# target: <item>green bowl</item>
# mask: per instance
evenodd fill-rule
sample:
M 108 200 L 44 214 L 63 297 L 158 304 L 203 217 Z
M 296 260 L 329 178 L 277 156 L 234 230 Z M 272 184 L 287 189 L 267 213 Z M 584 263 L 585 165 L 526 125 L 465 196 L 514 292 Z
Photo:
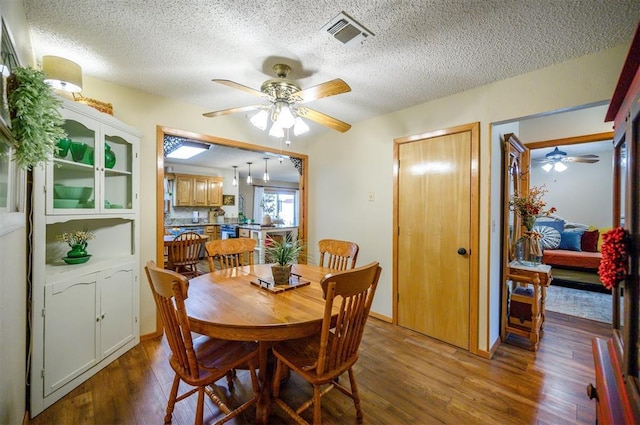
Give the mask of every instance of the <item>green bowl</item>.
M 67 186 L 60 184 L 54 184 L 54 199 L 71 200 L 76 200 L 84 203 L 90 198 L 93 192 L 93 187 L 83 187 Z
M 54 208 L 76 208 L 80 202 L 76 199 L 54 199 Z

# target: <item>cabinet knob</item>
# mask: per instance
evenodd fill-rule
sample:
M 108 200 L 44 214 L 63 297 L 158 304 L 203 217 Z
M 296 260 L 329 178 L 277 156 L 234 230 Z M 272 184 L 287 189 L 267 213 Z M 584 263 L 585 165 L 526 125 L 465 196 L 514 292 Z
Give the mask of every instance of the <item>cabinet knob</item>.
M 593 386 L 591 383 L 587 385 L 587 395 L 591 400 L 594 399 L 598 400 L 598 396 L 596 387 Z

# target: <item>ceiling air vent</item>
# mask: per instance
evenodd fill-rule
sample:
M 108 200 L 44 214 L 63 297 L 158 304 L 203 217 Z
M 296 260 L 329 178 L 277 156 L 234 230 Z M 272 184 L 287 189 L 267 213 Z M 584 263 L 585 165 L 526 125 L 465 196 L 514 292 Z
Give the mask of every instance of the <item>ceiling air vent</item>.
M 326 31 L 344 44 L 350 47 L 363 44 L 369 37 L 375 35 L 344 12 L 342 12 L 335 17 L 321 28 L 321 31 Z

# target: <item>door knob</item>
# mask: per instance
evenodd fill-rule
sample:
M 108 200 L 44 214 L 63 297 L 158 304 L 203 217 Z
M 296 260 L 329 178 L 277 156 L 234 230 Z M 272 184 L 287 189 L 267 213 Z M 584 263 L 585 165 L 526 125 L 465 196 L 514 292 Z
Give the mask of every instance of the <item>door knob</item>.
M 467 253 L 466 249 L 461 247 L 462 248 L 458 248 L 457 252 L 459 255 L 463 255 L 467 254 Z

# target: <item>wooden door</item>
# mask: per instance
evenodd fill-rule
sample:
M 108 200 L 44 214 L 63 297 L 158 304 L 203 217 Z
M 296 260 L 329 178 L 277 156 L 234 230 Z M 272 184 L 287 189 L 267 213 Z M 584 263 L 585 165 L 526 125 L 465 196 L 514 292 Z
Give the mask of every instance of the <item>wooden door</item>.
M 397 257 L 397 324 L 465 349 L 470 348 L 470 319 L 473 309 L 470 299 L 471 288 L 470 281 L 471 274 L 472 222 L 472 195 L 472 174 L 474 170 L 472 158 L 477 154 L 477 123 L 474 127 L 464 127 L 453 132 L 435 132 L 433 136 L 410 138 L 396 146 L 399 165 L 397 176 L 397 209 L 396 216 L 398 231 L 396 242 Z
M 208 178 L 207 193 L 207 206 L 222 206 L 222 196 L 223 178 L 218 177 Z

